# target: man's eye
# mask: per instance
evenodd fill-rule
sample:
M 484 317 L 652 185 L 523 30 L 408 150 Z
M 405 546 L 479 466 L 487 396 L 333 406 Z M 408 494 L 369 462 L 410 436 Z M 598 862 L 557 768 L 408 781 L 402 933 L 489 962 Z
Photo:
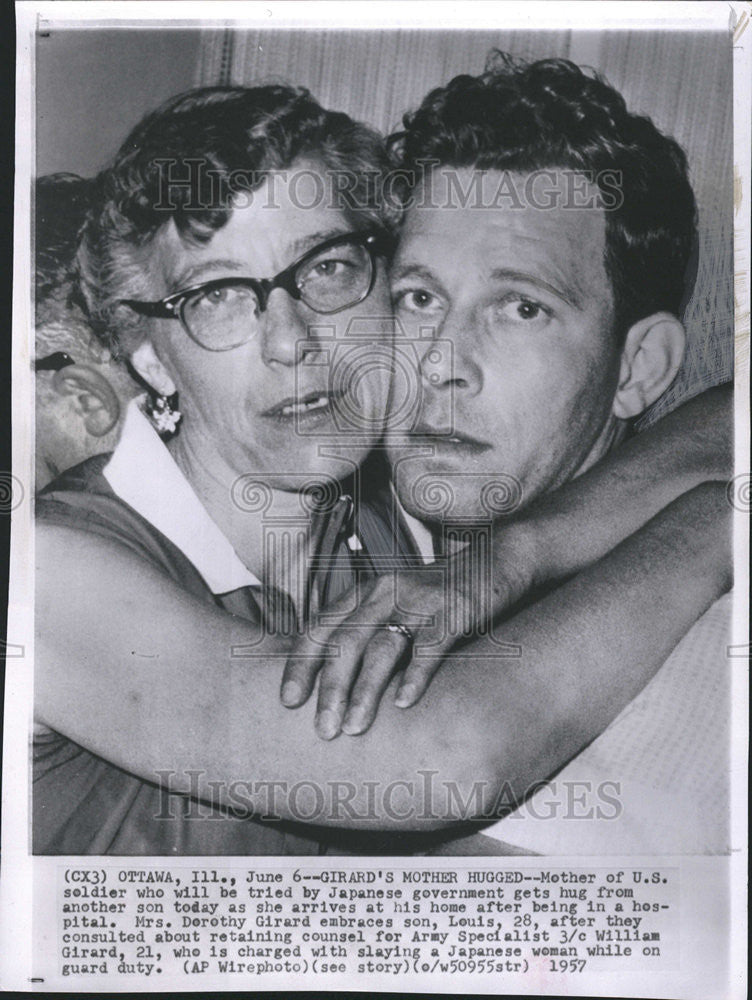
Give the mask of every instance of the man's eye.
M 432 312 L 440 309 L 440 303 L 437 297 L 428 291 L 421 289 L 416 289 L 396 293 L 395 298 L 395 308 L 410 312 Z
M 531 324 L 536 321 L 541 322 L 550 318 L 550 310 L 541 304 L 519 296 L 515 296 L 493 305 L 493 319 L 498 322 L 521 324 Z

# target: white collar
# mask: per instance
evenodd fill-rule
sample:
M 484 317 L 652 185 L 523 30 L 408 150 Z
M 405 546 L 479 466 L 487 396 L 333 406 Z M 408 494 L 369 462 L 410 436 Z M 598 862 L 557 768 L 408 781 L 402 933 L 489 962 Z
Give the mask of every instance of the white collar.
M 436 560 L 434 535 L 428 526 L 417 518 L 406 511 L 401 503 L 393 482 L 391 482 L 391 490 L 399 512 L 410 535 L 425 565 L 433 564 Z
M 209 515 L 157 433 L 139 407 L 139 399 L 134 399 L 128 405 L 120 439 L 103 473 L 114 492 L 163 534 L 190 560 L 214 594 L 221 594 L 246 586 L 261 586 L 261 581 L 245 567 L 229 541 Z

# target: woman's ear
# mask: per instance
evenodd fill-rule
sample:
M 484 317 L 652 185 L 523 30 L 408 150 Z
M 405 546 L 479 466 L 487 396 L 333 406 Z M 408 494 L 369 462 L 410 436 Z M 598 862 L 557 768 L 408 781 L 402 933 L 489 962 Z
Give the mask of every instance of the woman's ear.
M 674 315 L 666 312 L 659 312 L 640 320 L 629 329 L 622 353 L 618 386 L 613 403 L 613 414 L 620 419 L 635 418 L 651 405 L 668 387 L 675 377 L 684 356 L 686 337 L 683 325 Z
M 130 356 L 130 364 L 142 379 L 160 396 L 172 396 L 176 391 L 176 387 L 171 377 L 156 353 L 150 341 L 145 339 Z

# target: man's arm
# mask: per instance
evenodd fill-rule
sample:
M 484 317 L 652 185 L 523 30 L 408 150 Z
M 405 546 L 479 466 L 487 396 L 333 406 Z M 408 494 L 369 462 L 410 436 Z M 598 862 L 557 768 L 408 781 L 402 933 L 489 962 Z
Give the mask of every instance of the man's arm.
M 417 703 L 438 669 L 450 657 L 459 635 L 482 634 L 492 620 L 499 620 L 529 592 L 572 575 L 599 559 L 683 493 L 707 480 L 728 481 L 733 473 L 733 408 L 732 386 L 712 388 L 670 413 L 649 429 L 626 442 L 580 476 L 536 500 L 514 521 L 497 523 L 492 534 L 492 558 L 487 562 L 470 546 L 451 558 L 452 566 L 445 567 L 441 586 L 434 571 L 412 570 L 383 576 L 361 587 L 359 605 L 353 612 L 349 597 L 327 611 L 327 625 L 301 638 L 294 646 L 282 680 L 282 697 L 287 707 L 297 707 L 308 699 L 319 671 L 317 727 L 322 738 L 333 738 L 342 728 L 350 734 L 362 733 L 371 725 L 385 689 L 405 652 L 404 635 L 383 630 L 383 623 L 400 622 L 411 627 L 413 622 L 433 618 L 437 627 L 415 631 L 422 655 L 413 658 L 404 673 L 397 697 L 402 708 Z M 346 654 L 328 660 L 322 651 L 331 645 L 345 647 Z M 487 566 L 488 577 L 478 586 L 478 566 Z M 450 632 L 446 623 L 452 618 L 463 626 Z
M 301 811 L 322 825 L 402 830 L 436 828 L 467 817 L 459 802 L 469 800 L 471 814 L 487 814 L 502 787 L 521 795 L 532 781 L 545 778 L 603 729 L 650 678 L 692 623 L 729 586 L 729 510 L 723 487 L 709 483 L 681 498 L 598 564 L 505 624 L 499 638 L 522 646 L 521 659 L 479 659 L 471 666 L 448 662 L 424 699 L 408 716 L 388 699 L 372 729 L 360 739 L 319 740 L 314 733 L 312 704 L 290 713 L 278 702 L 279 660 L 233 659 L 230 649 L 255 635 L 248 623 L 199 602 L 115 543 L 69 529 L 41 526 L 37 533 L 38 574 L 35 688 L 38 720 L 129 771 L 154 781 L 165 770 L 173 773 L 171 788 L 189 790 L 189 771 L 200 771 L 200 789 L 216 801 L 217 794 L 235 806 L 238 786 L 254 810 L 299 820 Z M 331 797 L 345 794 L 347 808 L 333 809 Z M 270 788 L 282 781 L 270 807 Z M 427 771 L 436 775 L 427 789 Z
M 733 397 L 731 384 L 710 389 L 674 410 L 650 428 L 625 442 L 580 476 L 536 500 L 508 530 L 520 538 L 514 542 L 532 563 L 526 582 L 529 587 L 564 578 L 593 563 L 683 493 L 706 481 L 728 482 L 733 475 Z M 496 540 L 497 551 L 494 566 L 503 581 L 503 568 L 511 553 L 502 530 Z

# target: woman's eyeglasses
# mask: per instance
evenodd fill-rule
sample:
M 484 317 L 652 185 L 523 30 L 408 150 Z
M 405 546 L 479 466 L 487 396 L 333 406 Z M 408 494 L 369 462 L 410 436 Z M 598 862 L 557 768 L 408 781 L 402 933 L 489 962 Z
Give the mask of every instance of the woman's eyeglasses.
M 362 302 L 371 293 L 377 272 L 375 256 L 389 252 L 389 238 L 384 234 L 348 233 L 324 241 L 272 278 L 228 277 L 217 279 L 180 291 L 155 302 L 145 302 L 127 299 L 120 302 L 140 314 L 154 318 L 179 319 L 189 337 L 209 351 L 226 351 L 242 345 L 254 337 L 260 327 L 260 316 L 266 309 L 271 292 L 279 287 L 317 313 L 333 314 Z

